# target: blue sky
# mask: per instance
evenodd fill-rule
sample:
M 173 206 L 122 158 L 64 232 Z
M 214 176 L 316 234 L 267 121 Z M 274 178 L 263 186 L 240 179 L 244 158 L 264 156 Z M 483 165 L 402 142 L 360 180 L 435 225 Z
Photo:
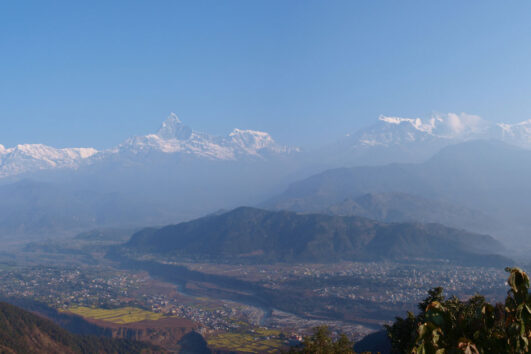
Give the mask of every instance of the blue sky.
M 291 0 L 193 1 L 0 1 L 0 144 L 10 146 L 20 143 L 43 143 L 56 146 L 80 146 L 111 147 L 129 136 L 153 132 L 172 110 L 195 129 L 217 134 L 226 134 L 235 127 L 269 131 L 279 142 L 307 146 L 329 142 L 372 122 L 381 114 L 404 116 L 428 116 L 433 112 L 464 112 L 480 115 L 488 120 L 513 122 L 531 118 L 531 1 L 295 1 Z

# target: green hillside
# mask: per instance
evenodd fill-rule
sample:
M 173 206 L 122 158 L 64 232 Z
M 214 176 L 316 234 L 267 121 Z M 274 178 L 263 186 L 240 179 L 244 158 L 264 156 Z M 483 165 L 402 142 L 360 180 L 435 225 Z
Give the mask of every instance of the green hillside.
M 498 242 L 489 236 L 476 234 L 435 224 L 401 223 L 383 223 L 360 217 L 348 217 L 314 214 L 299 214 L 292 212 L 281 211 L 277 212 L 245 207 L 219 215 L 213 215 L 188 222 L 156 229 L 145 229 L 135 234 L 125 246 L 126 250 L 141 253 L 161 254 L 179 257 L 194 257 L 237 262 L 332 262 L 343 260 L 373 260 L 421 258 L 426 259 L 448 259 L 462 264 L 505 265 L 512 262 L 500 256 L 484 257 L 484 254 L 493 254 L 502 248 Z

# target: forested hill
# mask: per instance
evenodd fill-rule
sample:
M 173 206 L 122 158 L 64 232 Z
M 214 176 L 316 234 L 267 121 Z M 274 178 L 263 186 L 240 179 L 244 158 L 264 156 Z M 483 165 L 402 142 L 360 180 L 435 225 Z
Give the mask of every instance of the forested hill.
M 144 343 L 127 340 L 75 335 L 65 330 L 48 320 L 9 304 L 0 301 L 0 353 L 141 353 L 162 352 L 159 348 Z
M 360 260 L 411 259 L 415 258 L 432 259 L 446 259 L 462 264 L 505 266 L 513 262 L 503 257 L 495 255 L 485 258 L 485 254 L 494 254 L 503 248 L 496 240 L 489 236 L 476 234 L 435 224 L 403 223 L 383 223 L 360 217 L 346 217 L 316 214 L 302 214 L 284 211 L 269 211 L 246 207 L 242 207 L 220 215 L 213 215 L 187 222 L 158 229 L 145 229 L 133 235 L 130 241 L 123 246 L 122 251 L 143 254 L 147 253 L 174 256 L 240 262 L 331 262 L 343 260 Z

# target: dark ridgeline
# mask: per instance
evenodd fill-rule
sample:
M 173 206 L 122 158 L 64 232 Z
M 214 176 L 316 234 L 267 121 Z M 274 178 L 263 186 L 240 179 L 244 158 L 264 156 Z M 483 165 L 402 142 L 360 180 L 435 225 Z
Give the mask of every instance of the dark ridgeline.
M 481 235 L 436 224 L 402 223 L 383 223 L 360 217 L 346 217 L 316 214 L 302 214 L 284 211 L 269 211 L 246 207 L 242 207 L 220 215 L 213 215 L 187 222 L 158 229 L 148 228 L 134 234 L 129 242 L 122 247 L 123 251 L 139 254 L 150 253 L 168 256 L 226 262 L 335 262 L 343 260 L 350 261 L 413 260 L 417 259 L 432 260 L 447 259 L 457 264 L 491 266 L 504 266 L 513 262 L 502 256 L 495 254 L 504 248 L 494 239 L 487 235 Z
M 4 302 L 0 302 L 0 352 L 4 353 L 141 353 L 164 352 L 161 348 L 145 343 L 122 339 L 115 339 L 103 337 L 87 336 L 72 334 L 51 321 Z

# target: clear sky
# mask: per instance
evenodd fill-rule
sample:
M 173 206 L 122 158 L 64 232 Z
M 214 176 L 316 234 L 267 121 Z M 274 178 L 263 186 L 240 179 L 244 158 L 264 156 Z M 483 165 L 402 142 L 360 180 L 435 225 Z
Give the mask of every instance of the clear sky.
M 92 146 L 103 148 L 115 145 L 129 136 L 154 132 L 171 110 L 193 128 L 215 134 L 226 134 L 235 127 L 269 131 L 279 142 L 307 146 L 329 142 L 372 122 L 381 114 L 425 117 L 434 112 L 465 112 L 479 115 L 489 120 L 513 122 L 531 118 L 531 1 L 329 1 L 266 0 L 214 1 L 39 1 L 0 1 L 0 144 L 10 146 L 20 143 L 43 143 L 56 146 Z

